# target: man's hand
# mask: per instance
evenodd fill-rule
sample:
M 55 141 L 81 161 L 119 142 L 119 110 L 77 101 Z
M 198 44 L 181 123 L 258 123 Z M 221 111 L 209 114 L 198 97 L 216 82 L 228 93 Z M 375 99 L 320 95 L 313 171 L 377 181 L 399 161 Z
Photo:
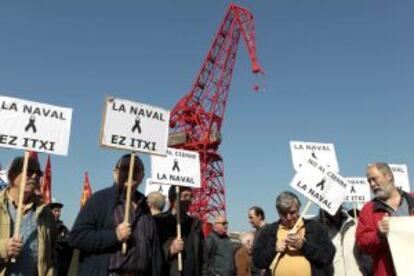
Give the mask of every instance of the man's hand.
M 389 217 L 388 213 L 385 213 L 384 217 L 377 223 L 378 227 L 378 232 L 379 230 L 380 234 L 385 236 L 386 235 L 389 233 Z
M 276 244 L 276 251 L 279 252 L 284 252 L 286 250 L 287 246 L 286 239 L 280 239 L 282 240 L 278 240 Z
M 19 238 L 11 237 L 13 238 L 9 238 L 6 245 L 6 249 L 8 258 L 16 258 L 21 251 L 23 246 L 22 240 Z
M 295 233 L 289 233 L 287 236 L 286 241 L 287 245 L 292 247 L 297 250 L 300 250 L 302 248 L 304 240 L 297 234 Z
M 128 240 L 131 235 L 131 227 L 129 223 L 124 222 L 120 224 L 119 224 L 116 229 L 116 234 L 119 241 L 124 242 Z
M 176 237 L 172 242 L 170 246 L 170 254 L 173 255 L 177 254 L 178 253 L 183 251 L 184 247 L 184 241 L 180 238 Z

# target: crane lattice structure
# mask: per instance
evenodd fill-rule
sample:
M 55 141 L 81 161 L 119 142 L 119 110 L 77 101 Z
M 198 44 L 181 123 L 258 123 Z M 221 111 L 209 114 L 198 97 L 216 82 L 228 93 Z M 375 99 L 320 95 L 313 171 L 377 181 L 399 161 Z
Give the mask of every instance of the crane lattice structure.
M 242 34 L 252 65 L 253 73 L 263 73 L 256 56 L 255 32 L 252 12 L 244 8 L 231 3 L 220 26 L 202 66 L 189 93 L 182 98 L 171 111 L 170 120 L 170 134 L 169 145 L 173 147 L 196 151 L 200 153 L 201 171 L 201 189 L 196 189 L 191 211 L 205 222 L 217 214 L 225 214 L 226 209 L 223 159 L 220 155 L 218 150 L 221 140 L 221 130 L 237 52 L 240 36 Z

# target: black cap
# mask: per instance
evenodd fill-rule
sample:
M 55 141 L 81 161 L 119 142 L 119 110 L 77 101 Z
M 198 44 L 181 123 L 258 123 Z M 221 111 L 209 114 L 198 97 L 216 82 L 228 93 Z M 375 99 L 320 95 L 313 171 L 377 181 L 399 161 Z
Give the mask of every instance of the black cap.
M 57 202 L 54 202 L 50 203 L 47 205 L 50 209 L 59 208 L 59 209 L 63 208 L 64 205 L 61 203 Z

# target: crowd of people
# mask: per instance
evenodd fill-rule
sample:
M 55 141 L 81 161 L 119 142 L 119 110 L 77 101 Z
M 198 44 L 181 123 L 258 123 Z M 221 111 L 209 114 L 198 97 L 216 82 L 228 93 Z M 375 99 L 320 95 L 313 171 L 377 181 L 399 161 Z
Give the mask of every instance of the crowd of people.
M 73 275 L 148 276 L 174 275 L 193 276 L 216 275 L 227 276 L 271 275 L 286 276 L 364 275 L 391 276 L 396 274 L 387 239 L 389 228 L 389 216 L 408 216 L 414 214 L 414 199 L 412 195 L 402 191 L 396 187 L 392 171 L 386 163 L 375 163 L 368 166 L 367 171 L 368 182 L 375 197 L 364 206 L 357 217 L 352 217 L 342 206 L 333 217 L 322 209 L 316 217 L 306 219 L 301 216 L 301 203 L 297 195 L 287 190 L 276 196 L 275 207 L 279 220 L 266 224 L 264 211 L 256 205 L 247 210 L 247 217 L 254 230 L 240 235 L 238 243 L 231 239 L 228 232 L 228 220 L 224 215 L 218 215 L 214 218 L 212 231 L 206 235 L 201 221 L 188 213 L 194 195 L 191 188 L 171 186 L 168 193 L 169 208 L 165 211 L 166 199 L 161 193 L 153 192 L 146 197 L 137 190 L 144 177 L 144 165 L 140 158 L 135 156 L 132 179 L 131 206 L 127 209 L 127 185 L 131 156 L 127 153 L 115 163 L 113 185 L 94 193 L 80 211 L 70 232 L 60 220 L 61 203 L 43 204 L 36 192 L 43 174 L 37 160 L 29 158 L 23 199 L 21 227 L 18 236 L 15 229 L 24 159 L 20 157 L 13 160 L 8 170 L 8 186 L 0 192 L 0 276 L 7 275 L 67 275 L 70 268 L 75 262 L 71 255 L 78 256 L 77 268 Z

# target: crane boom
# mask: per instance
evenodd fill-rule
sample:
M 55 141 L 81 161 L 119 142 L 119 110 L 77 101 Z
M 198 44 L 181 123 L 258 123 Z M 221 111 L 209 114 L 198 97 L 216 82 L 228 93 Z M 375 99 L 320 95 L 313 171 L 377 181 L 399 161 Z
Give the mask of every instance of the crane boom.
M 242 34 L 252 65 L 252 70 L 254 74 L 263 72 L 258 62 L 256 52 L 255 32 L 253 20 L 253 16 L 249 10 L 231 3 L 213 41 L 212 45 L 190 90 L 187 95 L 180 99 L 171 112 L 170 119 L 170 146 L 199 152 L 200 156 L 202 185 L 200 189 L 196 190 L 191 211 L 205 222 L 211 217 L 226 211 L 223 161 L 218 150 L 221 140 L 221 130 L 237 52 L 240 36 Z

